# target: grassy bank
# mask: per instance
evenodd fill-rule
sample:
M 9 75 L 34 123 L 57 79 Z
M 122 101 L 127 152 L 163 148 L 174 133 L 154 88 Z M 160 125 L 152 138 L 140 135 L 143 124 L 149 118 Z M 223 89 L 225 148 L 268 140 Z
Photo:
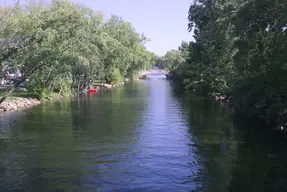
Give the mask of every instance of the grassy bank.
M 6 101 L 10 101 L 15 100 L 22 98 L 35 98 L 35 96 L 30 92 L 29 91 L 15 90 L 6 100 Z M 2 88 L 4 89 L 0 89 L 0 97 L 4 96 L 5 94 L 8 90 L 7 88 Z
M 40 100 L 38 96 L 34 93 L 30 91 L 25 91 L 18 89 L 14 90 L 13 93 L 4 101 L 11 101 L 18 100 L 22 98 L 30 98 Z M 44 100 L 50 100 L 58 97 L 60 95 L 57 93 L 53 92 L 48 94 L 46 99 Z M 4 96 L 8 90 L 7 88 L 2 88 L 4 89 L 0 89 L 0 97 Z

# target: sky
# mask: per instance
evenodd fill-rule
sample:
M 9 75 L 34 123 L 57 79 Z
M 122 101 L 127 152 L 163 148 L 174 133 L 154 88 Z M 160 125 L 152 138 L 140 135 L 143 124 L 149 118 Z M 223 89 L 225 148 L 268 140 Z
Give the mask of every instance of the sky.
M 104 15 L 108 17 L 112 14 L 120 16 L 126 21 L 131 22 L 138 33 L 143 33 L 152 40 L 146 44 L 146 48 L 160 56 L 163 56 L 168 50 L 177 49 L 183 40 L 188 41 L 192 41 L 192 34 L 187 31 L 188 21 L 187 19 L 189 7 L 193 0 L 73 0 L 77 3 L 83 4 L 97 11 L 101 11 Z
M 146 48 L 160 56 L 162 56 L 169 50 L 178 48 L 182 41 L 189 41 L 193 40 L 192 34 L 187 31 L 188 21 L 187 19 L 189 6 L 190 6 L 193 0 L 73 0 L 74 2 L 85 5 L 104 14 L 106 18 L 113 14 L 120 16 L 126 21 L 131 22 L 138 33 L 143 33 L 152 40 L 146 44 Z M 7 2 L 16 0 L 0 0 L 0 3 Z

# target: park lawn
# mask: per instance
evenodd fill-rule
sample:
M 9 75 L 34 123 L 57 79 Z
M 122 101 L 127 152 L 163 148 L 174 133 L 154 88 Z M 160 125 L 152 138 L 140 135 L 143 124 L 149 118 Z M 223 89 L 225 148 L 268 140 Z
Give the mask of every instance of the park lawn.
M 14 91 L 6 100 L 6 101 L 10 101 L 15 100 L 22 98 L 29 98 L 38 99 L 33 93 L 28 91 L 14 90 Z M 59 97 L 59 94 L 55 92 L 53 92 L 48 94 L 46 99 L 48 100 L 53 99 Z M 6 89 L 0 89 L 0 97 L 4 96 L 5 94 L 8 90 Z
M 16 100 L 22 98 L 35 98 L 32 93 L 28 91 L 14 90 L 12 94 L 5 100 L 7 101 Z M 0 89 L 0 97 L 4 96 L 5 94 L 8 90 L 9 89 Z

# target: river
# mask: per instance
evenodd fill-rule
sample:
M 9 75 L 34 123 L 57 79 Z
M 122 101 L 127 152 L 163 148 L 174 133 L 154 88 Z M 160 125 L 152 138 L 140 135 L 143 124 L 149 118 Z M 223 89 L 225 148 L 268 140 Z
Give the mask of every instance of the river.
M 113 191 L 117 192 L 126 191 L 161 191 L 165 192 L 208 191 L 216 192 L 227 191 L 287 191 L 287 160 L 286 141 L 277 133 L 266 133 L 259 124 L 244 116 L 235 113 L 223 103 L 211 101 L 191 94 L 176 94 L 167 80 L 155 79 L 137 81 L 109 90 L 102 90 L 97 93 L 77 98 L 48 103 L 33 108 L 5 114 L 0 118 L 0 191 L 32 192 L 59 191 Z

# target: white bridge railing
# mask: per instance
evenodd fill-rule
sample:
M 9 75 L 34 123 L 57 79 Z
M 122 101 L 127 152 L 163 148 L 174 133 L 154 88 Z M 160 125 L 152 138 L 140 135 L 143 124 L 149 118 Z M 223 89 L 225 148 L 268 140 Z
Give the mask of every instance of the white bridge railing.
M 164 70 L 156 69 L 150 69 L 152 70 L 147 70 L 141 71 L 139 72 L 139 76 L 144 76 L 150 74 L 165 74 L 163 75 L 168 74 L 168 71 Z

